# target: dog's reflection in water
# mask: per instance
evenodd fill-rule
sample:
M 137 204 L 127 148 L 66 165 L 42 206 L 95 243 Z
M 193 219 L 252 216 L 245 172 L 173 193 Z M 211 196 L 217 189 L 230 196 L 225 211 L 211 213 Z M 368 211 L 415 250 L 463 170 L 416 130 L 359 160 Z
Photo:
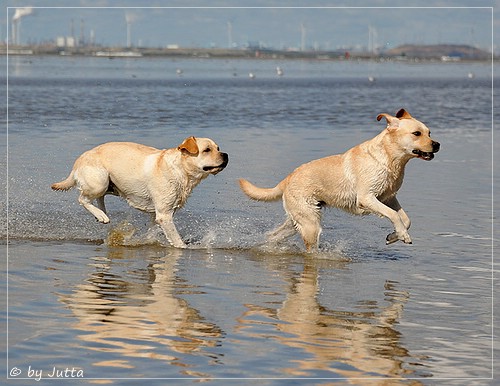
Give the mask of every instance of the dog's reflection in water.
M 109 360 L 103 359 L 104 355 L 97 355 L 98 361 L 93 365 L 131 368 L 135 367 L 131 358 L 149 358 L 175 363 L 182 367 L 182 358 L 185 354 L 198 353 L 208 356 L 216 362 L 217 354 L 210 349 L 219 345 L 224 332 L 216 325 L 209 322 L 183 298 L 175 295 L 180 287 L 186 287 L 184 291 L 189 293 L 189 289 L 177 275 L 177 259 L 183 254 L 181 249 L 169 249 L 167 255 L 148 265 L 147 269 L 140 268 L 129 272 L 129 266 L 124 261 L 144 258 L 140 248 L 117 248 L 110 248 L 106 257 L 96 257 L 94 265 L 96 269 L 84 283 L 77 285 L 70 296 L 61 295 L 61 301 L 65 302 L 76 317 L 75 329 L 82 331 L 77 338 L 86 343 L 86 348 L 100 352 L 112 354 Z M 165 255 L 165 249 L 157 246 L 157 253 Z M 185 372 L 189 375 L 187 366 Z

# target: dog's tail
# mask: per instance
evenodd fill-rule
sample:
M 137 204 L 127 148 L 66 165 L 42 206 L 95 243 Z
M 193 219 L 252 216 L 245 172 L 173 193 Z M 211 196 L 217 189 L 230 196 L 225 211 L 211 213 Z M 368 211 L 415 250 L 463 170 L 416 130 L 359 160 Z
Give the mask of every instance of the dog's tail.
M 76 184 L 74 177 L 74 172 L 72 171 L 68 177 L 64 180 L 63 181 L 52 184 L 51 187 L 53 190 L 64 191 L 68 190 L 75 186 Z
M 255 186 L 248 181 L 244 179 L 239 180 L 240 187 L 245 194 L 252 199 L 259 201 L 275 201 L 280 200 L 283 194 L 283 191 L 281 187 L 281 183 L 276 186 L 277 187 L 271 188 L 260 188 Z

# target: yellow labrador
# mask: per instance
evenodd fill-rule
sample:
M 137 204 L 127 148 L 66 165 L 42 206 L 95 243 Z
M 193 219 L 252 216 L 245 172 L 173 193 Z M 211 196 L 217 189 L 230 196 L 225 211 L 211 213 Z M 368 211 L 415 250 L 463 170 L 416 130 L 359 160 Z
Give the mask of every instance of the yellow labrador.
M 401 240 L 408 244 L 412 242 L 408 232 L 410 221 L 395 196 L 402 184 L 405 166 L 410 159 L 415 158 L 431 160 L 441 145 L 431 139 L 429 129 L 421 122 L 415 119 L 402 108 L 393 116 L 386 114 L 378 115 L 377 120 L 386 119 L 387 127 L 376 137 L 352 148 L 343 154 L 326 157 L 301 165 L 274 188 L 259 188 L 244 179 L 240 179 L 240 188 L 252 199 L 262 201 L 274 201 L 282 198 L 287 217 L 286 221 L 269 235 L 269 241 L 279 241 L 293 235 L 298 231 L 302 237 L 307 251 L 313 251 L 317 248 L 321 231 L 321 207 L 326 206 L 336 207 L 351 213 L 360 215 L 372 213 L 386 217 L 393 223 L 395 231 L 386 237 L 387 244 Z
M 121 196 L 133 207 L 142 211 L 154 213 L 156 221 L 162 228 L 168 240 L 173 246 L 181 248 L 187 247 L 177 231 L 173 221 L 173 216 L 176 210 L 184 205 L 193 189 L 210 174 L 216 174 L 223 170 L 228 163 L 228 155 L 219 151 L 217 144 L 212 139 L 189 137 L 176 148 L 161 150 L 136 143 L 124 142 L 110 142 L 96 147 L 84 153 L 75 161 L 72 171 L 66 179 L 51 186 L 55 190 L 67 190 L 75 186 L 81 191 L 79 198 L 80 204 L 104 224 L 109 222 L 104 203 L 104 195 L 111 194 Z M 92 204 L 95 199 L 97 203 L 97 207 Z

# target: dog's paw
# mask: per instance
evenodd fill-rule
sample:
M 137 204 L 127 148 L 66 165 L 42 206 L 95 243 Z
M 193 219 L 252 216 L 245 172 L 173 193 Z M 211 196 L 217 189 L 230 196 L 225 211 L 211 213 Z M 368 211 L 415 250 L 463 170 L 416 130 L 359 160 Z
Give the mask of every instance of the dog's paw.
M 186 244 L 182 242 L 178 242 L 174 243 L 171 242 L 172 247 L 182 249 L 186 249 L 187 247 L 187 245 Z
M 387 235 L 386 240 L 386 245 L 392 244 L 393 243 L 399 240 L 397 236 L 396 232 L 390 233 L 392 234 Z
M 110 219 L 104 214 L 102 215 L 98 214 L 100 215 L 96 215 L 96 220 L 101 223 L 106 224 L 110 222 Z
M 406 244 L 412 244 L 412 240 L 407 232 L 405 232 L 402 234 L 396 233 L 398 232 L 394 232 L 386 236 L 386 245 L 387 245 L 391 244 L 400 240 L 404 242 Z

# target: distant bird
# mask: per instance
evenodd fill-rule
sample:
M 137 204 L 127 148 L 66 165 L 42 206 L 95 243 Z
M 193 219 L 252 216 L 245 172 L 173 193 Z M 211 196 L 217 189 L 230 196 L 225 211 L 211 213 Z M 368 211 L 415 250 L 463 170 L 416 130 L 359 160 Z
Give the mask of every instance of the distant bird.
M 255 74 L 251 72 L 249 74 L 249 78 L 251 79 L 255 79 Z
M 375 80 L 376 80 L 374 76 L 369 76 L 368 78 L 369 82 L 375 82 Z
M 468 74 L 468 78 L 470 79 L 474 79 L 475 78 L 475 74 L 473 72 L 469 72 Z
M 283 76 L 284 74 L 283 70 L 282 68 L 278 66 L 277 68 L 276 66 L 276 72 L 278 76 Z
M 179 76 L 183 74 L 183 70 L 179 68 L 176 70 L 176 74 Z

